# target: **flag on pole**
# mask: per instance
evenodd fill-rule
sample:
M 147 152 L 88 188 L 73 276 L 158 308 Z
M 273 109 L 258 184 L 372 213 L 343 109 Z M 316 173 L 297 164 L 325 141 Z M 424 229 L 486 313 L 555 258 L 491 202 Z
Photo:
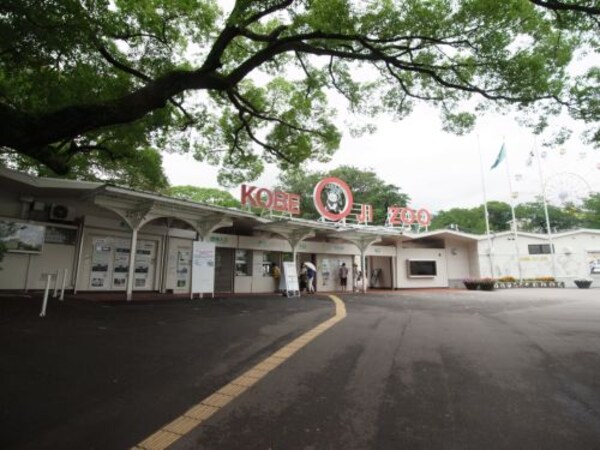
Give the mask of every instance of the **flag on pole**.
M 506 152 L 505 148 L 504 143 L 503 143 L 496 159 L 490 170 L 492 170 L 498 166 L 506 157 Z

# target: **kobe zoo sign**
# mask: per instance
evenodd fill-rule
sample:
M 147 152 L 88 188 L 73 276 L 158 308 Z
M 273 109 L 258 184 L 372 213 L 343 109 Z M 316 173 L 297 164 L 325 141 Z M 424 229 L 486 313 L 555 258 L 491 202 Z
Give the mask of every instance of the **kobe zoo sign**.
M 341 179 L 334 177 L 328 177 L 319 181 L 315 186 L 313 192 L 313 202 L 316 209 L 323 221 L 361 224 L 366 225 L 373 222 L 373 209 L 372 205 L 354 203 L 353 195 L 350 187 Z M 300 214 L 301 195 L 244 185 L 241 188 L 241 205 L 248 206 L 278 212 L 296 215 Z M 431 223 L 431 217 L 429 211 L 422 209 L 415 210 L 410 208 L 398 206 L 392 206 L 387 209 L 386 225 L 408 227 L 415 225 L 426 227 Z

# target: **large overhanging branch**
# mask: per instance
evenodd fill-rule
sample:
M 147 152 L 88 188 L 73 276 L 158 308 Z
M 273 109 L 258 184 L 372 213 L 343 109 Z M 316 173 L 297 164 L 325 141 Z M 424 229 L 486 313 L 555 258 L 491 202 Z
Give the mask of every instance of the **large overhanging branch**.
M 567 3 L 559 1 L 553 0 L 528 0 L 532 3 L 539 6 L 556 11 L 568 11 L 584 13 L 589 15 L 596 16 L 600 15 L 600 7 L 590 6 L 574 3 Z
M 285 27 L 280 27 L 267 35 L 258 35 L 235 25 L 227 25 L 216 39 L 202 66 L 196 70 L 176 70 L 154 79 L 113 58 L 105 48 L 100 50 L 103 57 L 115 67 L 143 80 L 146 84 L 121 97 L 101 103 L 69 106 L 56 111 L 39 114 L 29 114 L 0 101 L 0 146 L 12 148 L 41 162 L 59 173 L 65 173 L 68 169 L 66 160 L 49 146 L 54 143 L 72 139 L 94 130 L 133 122 L 142 118 L 151 112 L 162 108 L 175 97 L 187 91 L 196 90 L 230 91 L 257 68 L 285 53 L 292 52 L 297 55 L 311 55 L 383 64 L 396 70 L 418 73 L 428 77 L 444 88 L 479 94 L 487 99 L 529 103 L 546 97 L 513 96 L 482 88 L 462 80 L 456 81 L 443 76 L 444 71 L 451 71 L 452 67 L 419 64 L 399 57 L 402 53 L 425 46 L 470 46 L 470 41 L 453 37 L 408 36 L 378 37 L 327 33 L 319 31 L 295 35 L 285 35 Z M 263 47 L 228 73 L 222 73 L 222 58 L 229 45 L 239 36 L 263 43 Z M 238 94 L 228 98 L 244 116 L 239 118 L 249 136 L 272 153 L 285 160 L 285 155 L 259 141 L 254 134 L 247 120 L 246 114 L 261 120 L 277 121 L 278 119 L 249 107 Z M 302 132 L 316 132 L 292 124 L 279 122 L 284 125 Z M 281 9 L 290 4 L 291 0 L 278 2 L 273 8 Z M 404 92 L 416 98 L 416 94 L 401 85 Z M 252 16 L 250 20 L 260 20 L 259 16 Z M 392 56 L 385 51 L 394 51 Z M 238 100 L 238 104 L 233 103 L 233 99 Z

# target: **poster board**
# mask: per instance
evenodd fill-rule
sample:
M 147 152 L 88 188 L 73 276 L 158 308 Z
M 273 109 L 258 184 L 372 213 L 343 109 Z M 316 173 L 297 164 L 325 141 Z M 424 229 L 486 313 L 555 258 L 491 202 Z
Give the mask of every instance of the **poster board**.
M 283 290 L 284 294 L 288 297 L 300 297 L 299 283 L 296 265 L 294 262 L 283 262 L 283 275 L 282 279 L 283 283 Z
M 199 293 L 201 298 L 204 293 L 211 293 L 214 299 L 215 264 L 216 247 L 214 242 L 194 241 L 192 249 L 192 277 L 190 297 L 192 299 L 195 293 Z

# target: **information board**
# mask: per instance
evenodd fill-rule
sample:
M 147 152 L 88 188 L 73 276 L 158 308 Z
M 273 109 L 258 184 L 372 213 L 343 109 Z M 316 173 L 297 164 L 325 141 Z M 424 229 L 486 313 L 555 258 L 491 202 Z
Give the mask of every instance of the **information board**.
M 215 263 L 216 246 L 214 242 L 194 241 L 192 251 L 192 272 L 191 299 L 195 293 L 199 293 L 201 298 L 204 293 L 211 293 L 214 298 Z
M 293 262 L 283 262 L 283 275 L 282 279 L 284 283 L 283 291 L 288 297 L 295 296 L 300 296 L 298 275 L 297 273 L 296 264 Z

